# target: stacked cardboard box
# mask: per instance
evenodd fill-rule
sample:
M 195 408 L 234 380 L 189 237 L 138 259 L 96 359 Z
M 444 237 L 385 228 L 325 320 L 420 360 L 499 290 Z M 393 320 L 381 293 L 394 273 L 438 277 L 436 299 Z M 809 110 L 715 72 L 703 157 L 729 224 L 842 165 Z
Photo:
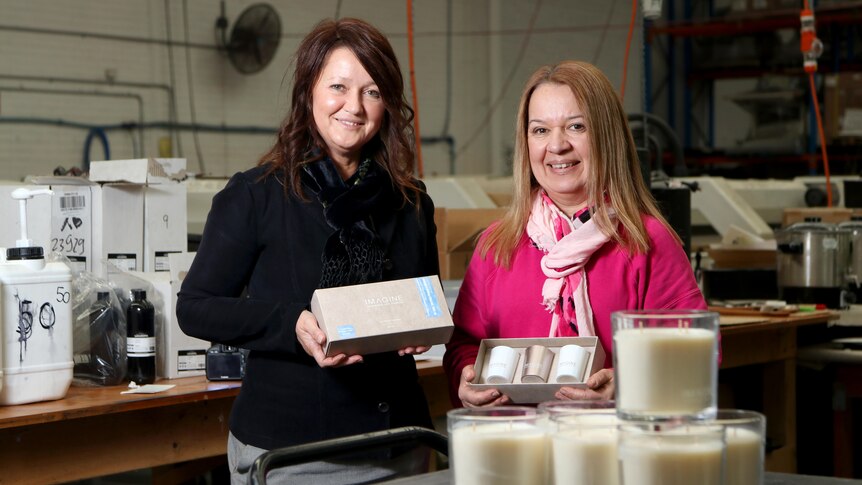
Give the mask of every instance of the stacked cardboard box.
M 94 198 L 93 211 L 94 229 L 93 236 L 93 255 L 100 262 L 106 261 L 124 270 L 168 271 L 168 254 L 186 251 L 187 247 L 187 205 L 185 184 L 177 180 L 184 176 L 185 159 L 135 159 L 92 162 L 90 168 L 90 180 L 100 184 L 100 197 Z M 109 272 L 105 264 L 94 265 L 93 272 L 104 277 Z
M 463 279 L 468 264 L 471 258 L 479 234 L 493 222 L 499 220 L 505 214 L 506 208 L 478 209 L 462 209 L 436 208 L 434 217 L 437 230 L 437 240 L 441 279 L 448 280 Z

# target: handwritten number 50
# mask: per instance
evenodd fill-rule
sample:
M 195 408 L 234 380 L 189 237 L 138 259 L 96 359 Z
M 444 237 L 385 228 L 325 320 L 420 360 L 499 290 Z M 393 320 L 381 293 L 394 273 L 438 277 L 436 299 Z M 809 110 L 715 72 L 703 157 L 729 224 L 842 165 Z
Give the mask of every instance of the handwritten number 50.
M 58 286 L 56 292 L 57 298 L 56 302 L 67 303 L 70 301 L 70 292 L 68 291 L 63 291 L 66 289 L 62 286 Z

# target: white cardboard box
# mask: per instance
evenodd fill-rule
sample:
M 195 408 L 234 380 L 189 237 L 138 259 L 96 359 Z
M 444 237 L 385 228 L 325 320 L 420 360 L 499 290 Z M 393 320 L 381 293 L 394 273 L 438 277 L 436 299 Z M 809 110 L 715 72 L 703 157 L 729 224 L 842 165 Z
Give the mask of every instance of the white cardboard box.
M 183 179 L 185 175 L 186 160 L 181 158 L 160 159 L 156 158 L 141 159 L 94 161 L 90 163 L 89 179 L 94 182 L 109 183 L 159 184 Z
M 156 338 L 156 377 L 169 379 L 205 375 L 206 351 L 210 346 L 209 342 L 186 335 L 180 328 L 176 316 L 176 295 L 195 253 L 170 254 L 169 265 L 172 271 L 154 272 L 132 272 L 132 274 L 150 282 L 159 294 L 163 302 L 161 313 L 164 317 L 161 325 L 157 327 Z
M 565 345 L 575 344 L 585 348 L 591 354 L 586 366 L 587 371 L 585 379 L 604 367 L 605 354 L 597 337 L 559 337 L 555 338 L 535 338 L 483 339 L 480 344 L 474 368 L 476 376 L 470 386 L 479 390 L 495 388 L 506 395 L 515 403 L 538 403 L 554 400 L 555 393 L 563 386 L 579 388 L 587 387 L 585 383 L 567 383 L 563 384 L 554 382 L 536 383 L 521 383 L 521 375 L 524 362 L 523 355 L 526 348 L 533 345 L 540 345 L 544 346 L 554 353 L 549 375 L 554 376 L 556 372 L 559 355 L 559 349 Z M 490 349 L 500 345 L 509 346 L 519 352 L 519 359 L 516 365 L 515 377 L 512 383 L 506 384 L 484 384 L 484 379 L 487 374 L 486 365 L 490 356 Z
M 105 279 L 110 271 L 106 262 L 126 271 L 141 271 L 143 267 L 144 186 L 132 184 L 106 184 L 93 187 L 92 215 L 93 219 L 93 273 Z
M 145 271 L 169 271 L 168 255 L 172 253 L 179 253 L 187 251 L 188 245 L 187 220 L 187 186 L 183 183 L 172 182 L 164 184 L 147 185 L 144 192 L 143 267 Z
M 430 346 L 448 342 L 454 328 L 438 276 L 432 276 L 315 290 L 311 303 L 311 310 L 327 337 L 325 352 L 328 357 L 342 353 L 349 355 L 361 355 L 396 350 L 409 346 Z

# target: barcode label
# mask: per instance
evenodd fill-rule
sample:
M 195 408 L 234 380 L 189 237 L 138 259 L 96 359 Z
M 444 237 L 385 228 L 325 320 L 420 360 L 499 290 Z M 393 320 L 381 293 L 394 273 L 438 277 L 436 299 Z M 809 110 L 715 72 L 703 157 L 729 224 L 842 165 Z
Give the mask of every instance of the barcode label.
M 72 210 L 84 208 L 86 205 L 85 196 L 81 195 L 66 195 L 60 197 L 59 201 L 61 210 Z

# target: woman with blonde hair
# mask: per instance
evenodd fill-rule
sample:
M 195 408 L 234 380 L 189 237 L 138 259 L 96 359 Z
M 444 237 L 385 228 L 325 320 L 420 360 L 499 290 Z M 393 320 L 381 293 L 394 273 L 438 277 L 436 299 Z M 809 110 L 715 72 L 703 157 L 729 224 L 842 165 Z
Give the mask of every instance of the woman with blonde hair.
M 463 281 L 453 313 L 456 329 L 444 359 L 454 404 L 467 406 L 496 405 L 510 402 L 509 398 L 495 389 L 477 391 L 468 384 L 476 377 L 473 368 L 481 339 L 489 338 L 597 336 L 606 354 L 604 369 L 587 379 L 587 389 L 564 387 L 556 394 L 559 399 L 613 399 L 614 393 L 610 313 L 626 309 L 707 308 L 680 240 L 661 214 L 642 177 L 635 147 L 622 104 L 606 76 L 594 66 L 584 62 L 568 61 L 540 68 L 528 79 L 519 104 L 514 161 L 514 198 L 506 215 L 482 234 Z

